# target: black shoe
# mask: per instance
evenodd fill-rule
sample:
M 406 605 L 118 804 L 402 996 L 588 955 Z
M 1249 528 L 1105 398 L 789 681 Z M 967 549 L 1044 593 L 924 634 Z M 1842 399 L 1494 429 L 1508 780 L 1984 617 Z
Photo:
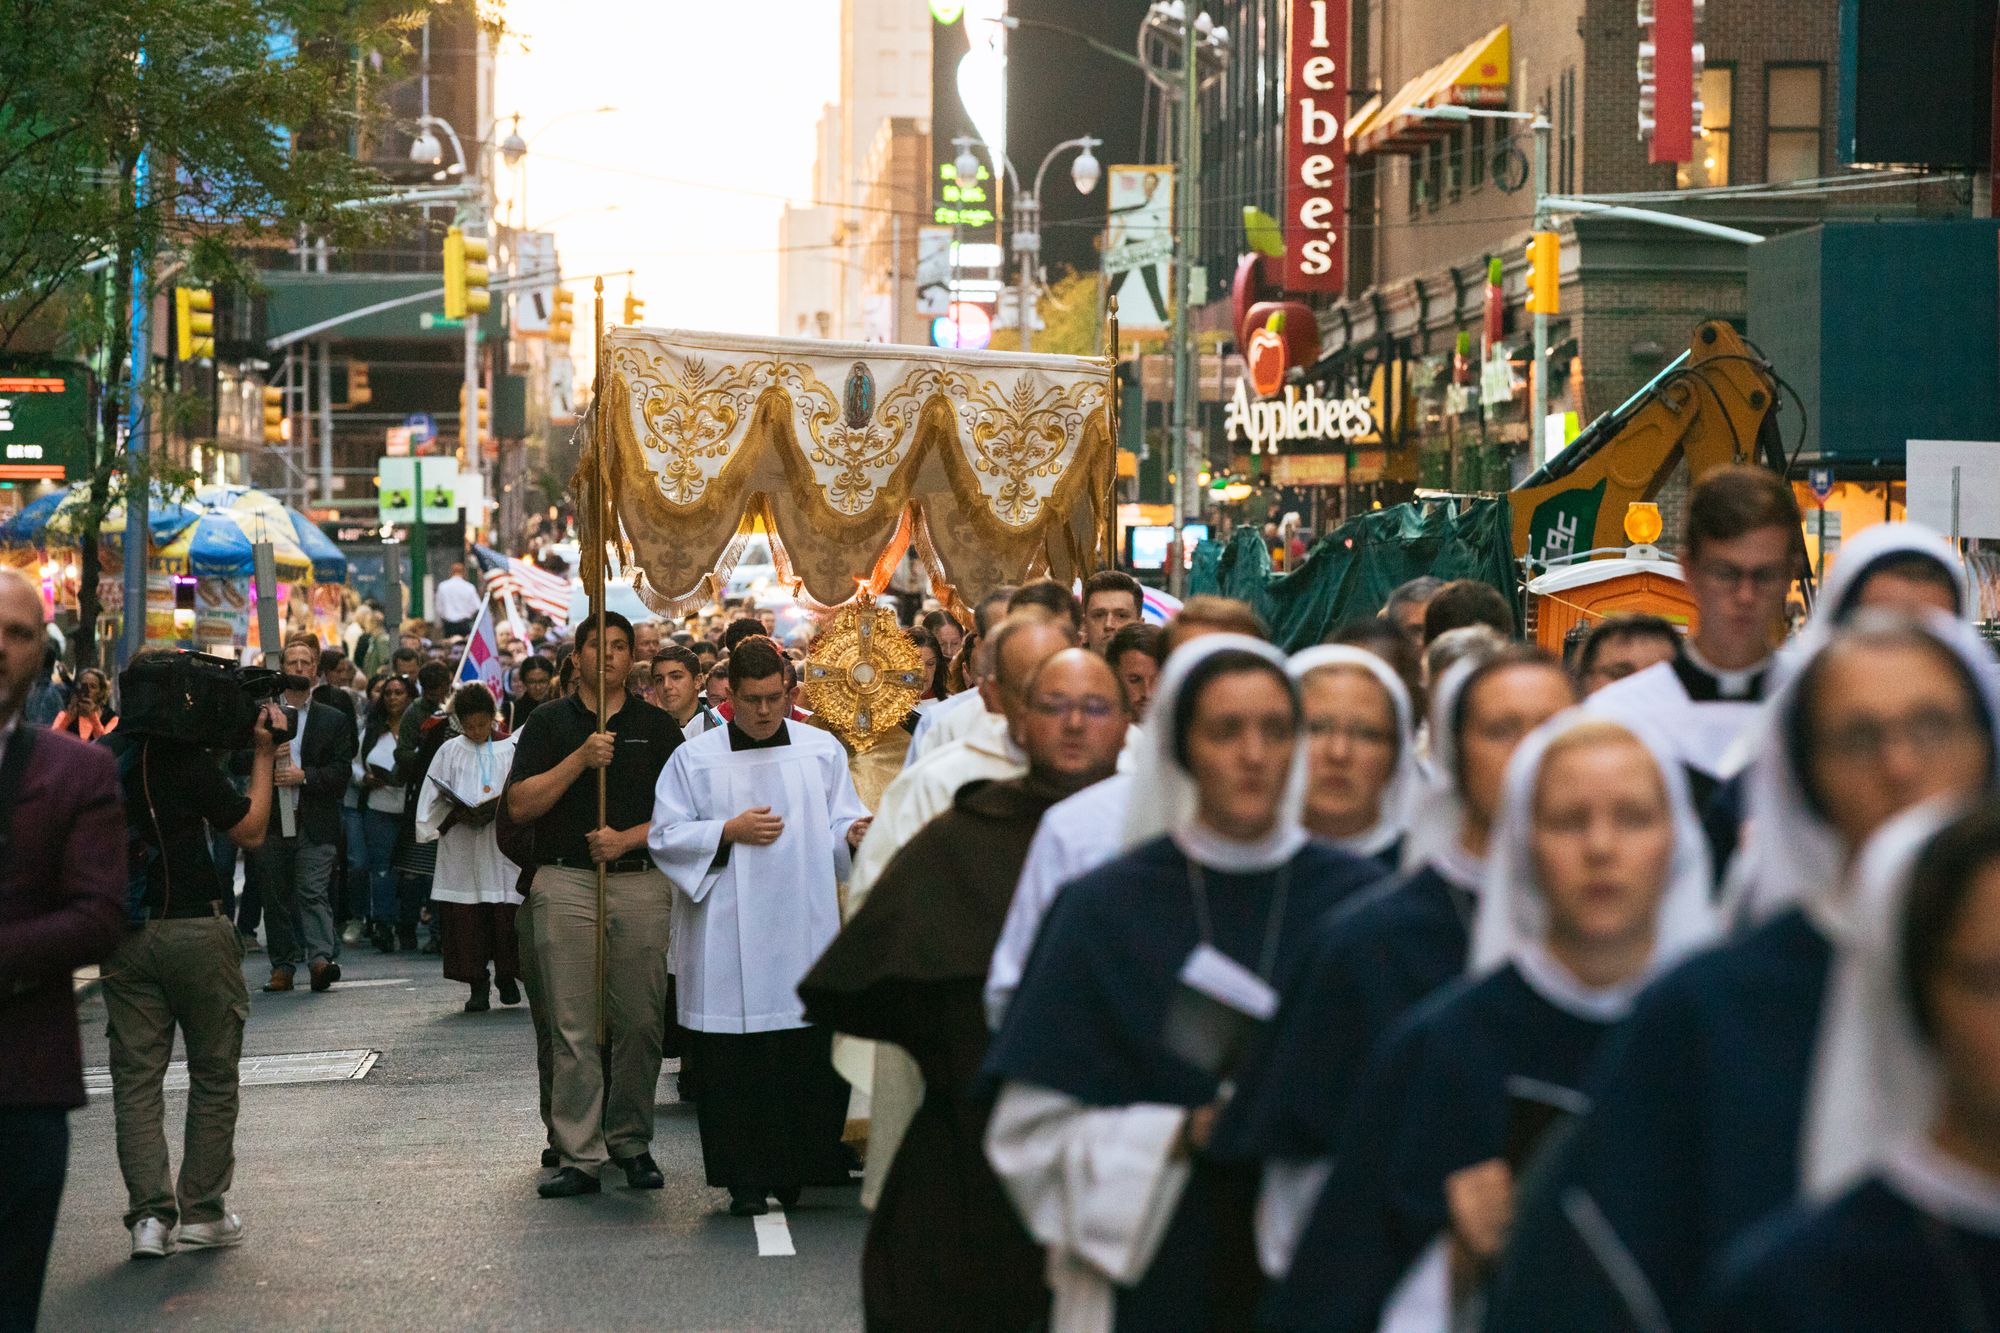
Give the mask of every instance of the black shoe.
M 764 1195 L 760 1194 L 755 1195 L 745 1192 L 732 1191 L 729 1211 L 733 1217 L 754 1217 L 768 1214 L 769 1207 Z
M 396 951 L 396 941 L 393 927 L 379 922 L 371 926 L 369 934 L 371 941 L 380 953 L 391 954 Z
M 518 985 L 513 978 L 500 978 L 496 983 L 498 994 L 502 1004 L 511 1006 L 519 1003 L 521 999 L 521 993 Z
M 417 949 L 417 933 L 414 927 L 406 929 L 399 927 L 396 931 L 396 943 L 398 948 L 407 951 Z
M 627 1186 L 634 1189 L 650 1190 L 663 1188 L 664 1180 L 663 1173 L 649 1152 L 644 1151 L 632 1157 L 623 1159 L 613 1156 L 611 1160 L 625 1175 Z
M 795 1209 L 799 1204 L 802 1193 L 802 1187 L 795 1186 L 773 1191 L 774 1196 L 781 1207 L 787 1210 Z
M 490 1008 L 489 993 L 485 987 L 480 987 L 473 990 L 464 1007 L 464 1012 L 471 1013 L 487 1012 Z
M 561 1156 L 560 1151 L 552 1147 L 545 1147 L 541 1154 L 541 1166 L 546 1169 L 559 1167 L 561 1163 Z
M 601 1192 L 601 1185 L 598 1179 L 575 1167 L 561 1167 L 554 1176 L 538 1184 L 538 1194 L 543 1198 L 563 1198 L 597 1194 Z

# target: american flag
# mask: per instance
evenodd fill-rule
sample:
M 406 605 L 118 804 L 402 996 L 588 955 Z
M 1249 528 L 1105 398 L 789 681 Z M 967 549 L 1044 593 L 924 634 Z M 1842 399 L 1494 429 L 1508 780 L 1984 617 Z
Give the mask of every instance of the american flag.
M 558 629 L 567 625 L 572 585 L 568 578 L 542 569 L 527 560 L 507 555 L 480 545 L 474 545 L 473 551 L 482 571 L 482 576 L 488 596 L 511 593 L 529 609 L 545 614 Z

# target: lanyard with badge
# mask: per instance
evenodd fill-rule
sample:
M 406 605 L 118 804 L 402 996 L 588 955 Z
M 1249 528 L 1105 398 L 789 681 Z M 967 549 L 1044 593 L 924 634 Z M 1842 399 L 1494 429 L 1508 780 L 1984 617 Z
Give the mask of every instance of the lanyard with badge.
M 1276 1015 L 1279 997 L 1270 980 L 1275 970 L 1288 898 L 1290 863 L 1276 868 L 1276 882 L 1257 968 L 1254 972 L 1216 947 L 1203 867 L 1191 857 L 1187 861 L 1190 891 L 1199 939 L 1178 972 L 1178 986 L 1169 1007 L 1163 1033 L 1164 1044 L 1175 1055 L 1221 1081 L 1221 1097 L 1227 1099 L 1252 1039 Z

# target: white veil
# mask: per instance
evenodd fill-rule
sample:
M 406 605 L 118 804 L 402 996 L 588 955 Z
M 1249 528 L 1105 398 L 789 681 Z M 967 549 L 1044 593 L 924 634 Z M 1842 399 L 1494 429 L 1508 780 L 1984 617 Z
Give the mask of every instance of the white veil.
M 1131 795 L 1121 839 L 1121 849 L 1126 851 L 1172 833 L 1188 854 L 1219 869 L 1262 867 L 1289 859 L 1306 840 L 1300 822 L 1304 802 L 1305 770 L 1303 744 L 1295 745 L 1291 775 L 1281 800 L 1278 821 L 1267 847 L 1237 848 L 1235 854 L 1213 844 L 1221 841 L 1198 827 L 1196 819 L 1197 791 L 1195 780 L 1176 757 L 1178 696 L 1197 667 L 1221 652 L 1244 652 L 1269 662 L 1281 672 L 1287 670 L 1284 654 L 1265 641 L 1241 634 L 1205 634 L 1176 649 L 1164 664 L 1148 705 L 1149 723 L 1144 729 L 1132 775 Z M 1202 855 L 1196 856 L 1189 842 L 1200 842 Z
M 1429 716 L 1429 774 L 1420 781 L 1420 793 L 1411 817 L 1403 848 L 1402 869 L 1409 872 L 1458 855 L 1464 809 L 1457 778 L 1457 743 L 1453 720 L 1461 696 L 1472 674 L 1488 659 L 1477 655 L 1459 660 L 1441 676 L 1432 692 Z
M 1620 1018 L 1643 983 L 1718 937 L 1720 919 L 1713 905 L 1709 850 L 1689 795 L 1685 775 L 1669 749 L 1641 727 L 1574 708 L 1557 715 L 1524 739 L 1509 761 L 1472 937 L 1471 971 L 1478 976 L 1513 961 L 1532 986 L 1557 1007 L 1602 1020 Z M 1616 727 L 1633 735 L 1651 755 L 1663 781 L 1673 824 L 1673 844 L 1656 918 L 1655 948 L 1643 975 L 1613 991 L 1591 992 L 1560 969 L 1546 953 L 1547 911 L 1533 864 L 1531 839 L 1535 790 L 1548 750 L 1558 739 L 1581 727 Z
M 1349 645 L 1321 645 L 1302 650 L 1290 657 L 1286 670 L 1302 686 L 1308 674 L 1331 667 L 1349 667 L 1364 670 L 1389 694 L 1396 725 L 1398 750 L 1395 768 L 1382 793 L 1377 824 L 1360 834 L 1337 842 L 1337 847 L 1361 856 L 1377 856 L 1405 835 L 1417 800 L 1422 779 L 1416 756 L 1413 711 L 1407 688 L 1400 676 L 1375 653 Z

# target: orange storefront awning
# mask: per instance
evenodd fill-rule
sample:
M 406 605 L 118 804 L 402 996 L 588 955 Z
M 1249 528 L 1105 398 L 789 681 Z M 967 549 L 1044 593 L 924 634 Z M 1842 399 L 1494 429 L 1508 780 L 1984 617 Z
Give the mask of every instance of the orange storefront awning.
M 1423 109 L 1450 106 L 1493 109 L 1505 107 L 1509 98 L 1511 51 L 1510 25 L 1504 24 L 1406 83 L 1386 100 L 1371 99 L 1350 121 L 1347 134 L 1350 156 L 1357 157 L 1379 152 L 1412 152 L 1457 128 L 1453 123 L 1428 119 L 1420 114 Z

